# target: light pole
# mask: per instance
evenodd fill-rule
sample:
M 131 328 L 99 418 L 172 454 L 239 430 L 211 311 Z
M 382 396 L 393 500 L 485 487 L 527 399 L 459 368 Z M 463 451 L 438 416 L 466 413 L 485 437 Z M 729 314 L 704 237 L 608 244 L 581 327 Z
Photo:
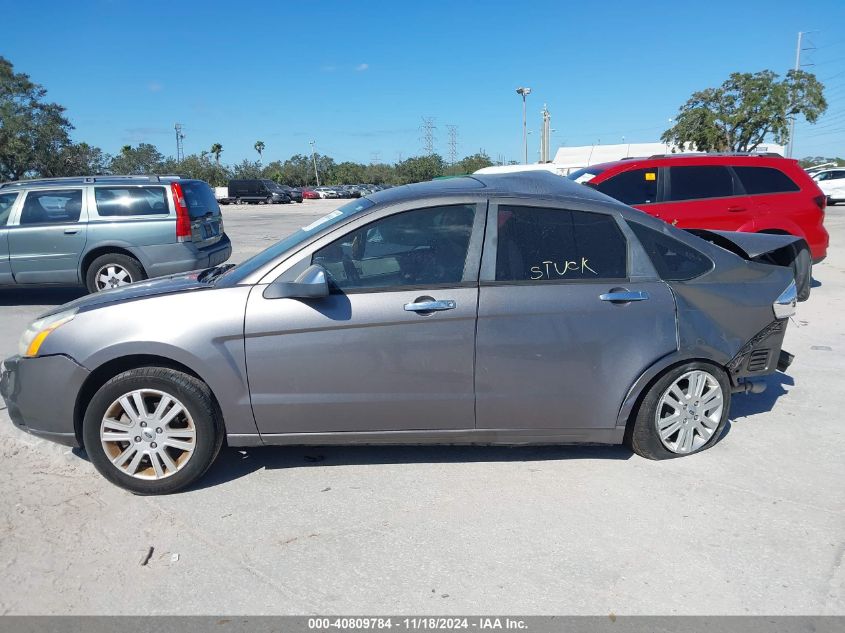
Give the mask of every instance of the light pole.
M 523 109 L 523 135 L 524 157 L 524 163 L 528 164 L 527 126 L 526 96 L 531 93 L 531 89 L 527 87 L 520 87 L 516 89 L 517 94 L 522 95 Z
M 315 148 L 315 141 L 311 140 L 310 144 L 312 148 L 312 158 L 315 172 L 316 186 L 319 187 L 320 185 L 319 177 L 317 168 Z

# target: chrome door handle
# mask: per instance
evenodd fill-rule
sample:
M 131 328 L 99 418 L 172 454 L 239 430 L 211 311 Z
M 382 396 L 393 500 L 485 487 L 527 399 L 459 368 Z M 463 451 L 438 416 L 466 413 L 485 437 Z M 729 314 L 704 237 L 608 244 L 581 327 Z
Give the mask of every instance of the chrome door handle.
M 602 294 L 598 297 L 603 301 L 620 302 L 642 301 L 649 299 L 648 293 L 644 291 L 613 291 L 611 292 Z
M 422 312 L 451 310 L 456 308 L 456 302 L 453 300 L 431 300 L 404 304 L 404 311 Z
M 64 232 L 64 234 L 69 235 L 77 234 L 79 229 L 65 229 Z

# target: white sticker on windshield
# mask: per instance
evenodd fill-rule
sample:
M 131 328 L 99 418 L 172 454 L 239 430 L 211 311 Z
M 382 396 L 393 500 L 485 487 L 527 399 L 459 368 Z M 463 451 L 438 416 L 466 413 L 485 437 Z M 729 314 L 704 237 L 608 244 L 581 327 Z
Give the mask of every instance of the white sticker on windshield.
M 310 224 L 301 229 L 307 232 L 310 231 L 323 224 L 337 217 L 342 215 L 342 211 L 338 209 L 322 217 Z

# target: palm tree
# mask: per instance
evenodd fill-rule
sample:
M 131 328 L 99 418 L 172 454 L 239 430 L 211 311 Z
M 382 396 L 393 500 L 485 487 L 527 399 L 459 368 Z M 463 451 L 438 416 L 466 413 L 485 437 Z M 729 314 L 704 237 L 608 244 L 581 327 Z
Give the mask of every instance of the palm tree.
M 210 151 L 215 157 L 216 162 L 219 164 L 220 160 L 220 155 L 224 149 L 220 143 L 215 143 L 211 146 Z
M 264 142 L 259 140 L 258 142 L 257 140 L 254 146 L 255 150 L 259 153 L 259 159 L 260 161 L 263 156 L 263 152 L 265 148 L 265 146 Z

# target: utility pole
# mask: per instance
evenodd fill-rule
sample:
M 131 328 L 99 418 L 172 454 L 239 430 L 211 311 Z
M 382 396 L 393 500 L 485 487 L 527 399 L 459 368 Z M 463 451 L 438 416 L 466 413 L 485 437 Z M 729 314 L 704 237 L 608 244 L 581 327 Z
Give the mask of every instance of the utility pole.
M 802 51 L 816 49 L 812 44 L 807 48 L 803 48 L 802 45 L 804 36 L 817 31 L 807 31 L 803 32 L 798 32 L 796 51 L 796 56 L 794 70 L 800 70 L 802 66 L 801 59 Z M 786 154 L 791 158 L 793 154 L 794 142 L 794 133 L 796 116 L 792 115 L 790 118 L 790 128 Z M 806 64 L 810 66 L 814 64 Z
M 319 187 L 320 185 L 319 176 L 317 168 L 316 154 L 315 149 L 315 141 L 311 140 L 310 144 L 312 148 L 312 157 L 315 175 L 316 182 L 316 186 Z
M 453 125 L 447 125 L 447 127 L 449 138 L 448 144 L 449 160 L 450 165 L 454 165 L 456 161 L 457 155 L 457 126 Z
M 524 164 L 528 164 L 528 155 L 527 132 L 527 120 L 526 99 L 527 95 L 531 93 L 531 88 L 525 87 L 518 87 L 516 93 L 522 96 L 523 110 L 523 138 L 524 160 Z
M 380 164 L 380 152 L 376 151 L 375 152 L 371 152 L 371 163 L 372 165 L 376 164 Z
M 436 129 L 435 121 L 435 117 L 422 117 L 423 122 L 421 128 L 424 155 L 429 156 L 434 154 L 434 150 L 435 138 L 434 133 Z
M 790 127 L 789 138 L 787 148 L 787 157 L 791 158 L 792 157 L 794 142 L 795 116 L 793 115 L 790 121 Z M 800 62 L 802 46 L 802 41 L 804 32 L 799 31 L 798 33 L 796 51 L 795 70 L 800 70 Z
M 176 122 L 175 126 L 176 140 L 176 156 L 177 162 L 181 162 L 184 158 L 184 154 L 183 143 L 184 135 L 182 132 L 182 124 Z
M 540 150 L 540 163 L 549 163 L 550 133 L 550 113 L 547 108 L 545 103 L 541 112 L 542 116 L 542 126 Z

